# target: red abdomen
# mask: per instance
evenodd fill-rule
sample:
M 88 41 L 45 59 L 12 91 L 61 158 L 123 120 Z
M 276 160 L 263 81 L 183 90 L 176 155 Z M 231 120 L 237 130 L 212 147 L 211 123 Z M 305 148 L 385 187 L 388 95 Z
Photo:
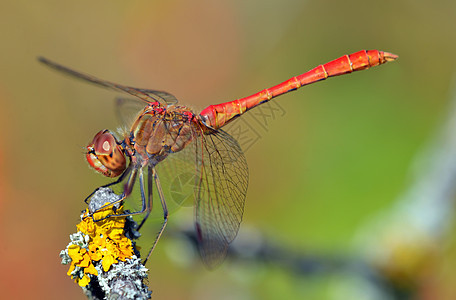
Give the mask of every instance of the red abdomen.
M 217 129 L 223 126 L 248 110 L 270 100 L 275 97 L 294 90 L 306 85 L 323 80 L 327 78 L 370 68 L 397 59 L 398 56 L 390 53 L 377 50 L 363 50 L 352 54 L 343 56 L 326 64 L 317 67 L 301 75 L 292 78 L 280 84 L 247 97 L 240 99 L 216 105 L 211 105 L 204 109 L 200 114 L 201 118 L 206 125 L 212 128 Z

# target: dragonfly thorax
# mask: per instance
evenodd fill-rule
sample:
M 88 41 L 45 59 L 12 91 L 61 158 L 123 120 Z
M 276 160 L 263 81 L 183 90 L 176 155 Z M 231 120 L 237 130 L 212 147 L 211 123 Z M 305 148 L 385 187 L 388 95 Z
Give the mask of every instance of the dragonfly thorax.
M 127 143 L 133 151 L 136 163 L 143 166 L 147 164 L 155 165 L 167 157 L 169 154 L 181 151 L 193 140 L 197 128 L 197 124 L 194 113 L 186 107 L 169 105 L 168 107 L 160 106 L 148 106 L 142 111 L 135 122 L 132 126 L 130 132 L 130 136 Z

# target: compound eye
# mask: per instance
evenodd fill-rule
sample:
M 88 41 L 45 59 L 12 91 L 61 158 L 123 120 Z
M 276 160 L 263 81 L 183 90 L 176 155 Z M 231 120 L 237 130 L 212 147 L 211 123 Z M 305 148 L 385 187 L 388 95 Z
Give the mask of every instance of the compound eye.
M 96 154 L 99 155 L 111 155 L 116 147 L 117 147 L 117 142 L 114 136 L 109 131 L 105 130 L 101 131 L 94 137 L 93 142 L 93 148 Z
M 90 165 L 97 171 L 108 177 L 118 177 L 126 168 L 126 164 L 127 164 L 123 148 L 117 142 L 113 134 L 106 130 L 104 130 L 97 133 L 92 142 L 92 143 L 87 146 L 86 158 Z

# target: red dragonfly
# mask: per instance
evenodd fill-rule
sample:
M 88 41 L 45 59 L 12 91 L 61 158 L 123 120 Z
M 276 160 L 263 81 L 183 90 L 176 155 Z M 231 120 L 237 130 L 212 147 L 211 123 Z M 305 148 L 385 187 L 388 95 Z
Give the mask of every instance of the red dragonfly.
M 198 114 L 184 106 L 179 106 L 175 97 L 167 92 L 131 87 L 103 80 L 75 71 L 44 58 L 38 58 L 41 62 L 59 71 L 104 87 L 130 94 L 142 100 L 145 106 L 123 138 L 119 140 L 108 130 L 99 131 L 87 148 L 86 156 L 89 163 L 95 170 L 108 177 L 120 179 L 104 186 L 116 184 L 126 180 L 122 197 L 118 201 L 122 201 L 131 194 L 137 176 L 139 177 L 142 206 L 140 211 L 132 212 L 126 215 L 146 214 L 139 227 L 143 225 L 152 210 L 153 180 L 157 189 L 163 210 L 164 220 L 156 239 L 144 262 L 148 260 L 166 226 L 168 218 L 168 210 L 157 171 L 157 165 L 161 164 L 166 158 L 180 155 L 191 164 L 195 175 L 195 225 L 202 258 L 206 265 L 211 268 L 219 264 L 225 257 L 228 245 L 233 241 L 238 232 L 243 214 L 248 182 L 248 166 L 242 150 L 238 142 L 221 128 L 249 110 L 278 96 L 297 89 L 305 85 L 331 77 L 366 69 L 395 60 L 398 56 L 391 53 L 375 50 L 362 50 L 319 66 L 301 75 L 292 78 L 280 84 L 247 97 L 216 105 L 210 105 Z M 147 190 L 143 174 L 146 168 L 148 176 Z

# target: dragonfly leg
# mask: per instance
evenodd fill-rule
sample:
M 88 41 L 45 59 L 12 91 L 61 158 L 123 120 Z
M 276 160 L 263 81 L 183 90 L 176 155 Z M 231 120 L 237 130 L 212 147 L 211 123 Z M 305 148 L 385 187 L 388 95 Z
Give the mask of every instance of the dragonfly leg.
M 142 214 L 147 211 L 147 213 L 140 225 L 136 230 L 138 230 L 143 224 L 149 215 L 151 210 L 151 195 L 152 191 L 150 191 L 148 196 L 148 200 L 146 201 L 144 185 L 144 178 L 142 168 L 139 172 L 140 189 L 142 202 L 142 207 L 140 211 L 137 211 L 120 214 L 113 215 L 109 215 L 101 219 L 95 220 L 93 221 L 96 222 L 112 217 L 124 217 L 138 215 Z M 137 170 L 134 170 L 131 177 L 128 182 L 123 195 L 122 198 L 113 202 L 103 206 L 96 211 L 122 201 L 130 194 L 134 184 Z M 150 183 L 148 186 L 151 187 Z
M 135 168 L 131 173 L 125 186 L 124 191 L 124 192 L 120 198 L 112 202 L 102 206 L 98 208 L 88 216 L 92 218 L 94 222 L 96 222 L 112 217 L 123 217 L 127 216 L 140 214 L 144 212 L 145 210 L 145 201 L 146 200 L 142 199 L 143 205 L 142 211 L 135 212 L 131 213 L 120 214 L 114 215 L 109 215 L 104 217 L 100 219 L 95 220 L 93 217 L 93 214 L 102 209 L 121 202 L 122 201 L 131 194 L 132 191 L 136 180 L 137 172 L 138 174 L 138 169 Z M 143 197 L 144 198 L 143 180 L 143 174 L 141 169 L 139 176 L 140 175 L 141 192 Z
M 152 168 L 149 164 L 148 169 L 148 189 L 147 202 L 146 209 L 147 207 L 146 214 L 140 224 L 137 229 L 138 232 L 149 216 L 153 207 L 153 185 L 152 181 L 153 173 Z M 143 197 L 143 193 L 142 191 L 142 195 Z M 144 208 L 144 204 L 143 202 L 143 206 Z
M 123 217 L 136 215 L 146 213 L 137 230 L 141 228 L 149 216 L 152 209 L 153 197 L 153 188 L 152 177 L 155 182 L 160 199 L 163 210 L 164 221 L 157 235 L 153 245 L 143 263 L 145 265 L 166 227 L 169 213 L 167 207 L 164 195 L 159 179 L 158 175 L 154 167 L 148 165 L 148 190 L 147 199 L 146 201 L 144 178 L 143 171 L 139 169 L 139 175 L 140 187 L 142 202 L 142 209 L 139 211 L 121 214 L 113 215 L 109 215 L 103 218 L 98 220 L 94 220 L 95 222 L 103 220 L 112 217 Z M 124 200 L 131 192 L 138 170 L 134 169 L 130 177 L 125 190 L 124 194 L 120 199 L 113 202 L 109 204 L 105 205 L 98 209 L 98 210 L 103 208 L 114 204 Z
M 97 188 L 88 196 L 86 198 L 83 202 L 88 203 L 88 201 L 99 189 L 108 187 L 119 183 L 123 181 L 127 175 L 131 172 L 131 164 L 130 164 L 127 169 L 123 172 L 119 178 L 113 182 L 107 184 Z
M 158 175 L 154 167 L 151 168 L 151 169 L 154 180 L 155 181 L 158 192 L 163 210 L 164 220 L 161 228 L 157 235 L 153 245 L 143 263 L 145 265 L 154 249 L 155 249 L 156 245 L 162 234 L 167 224 L 168 219 L 168 215 L 169 215 L 167 207 L 162 188 L 161 187 Z

